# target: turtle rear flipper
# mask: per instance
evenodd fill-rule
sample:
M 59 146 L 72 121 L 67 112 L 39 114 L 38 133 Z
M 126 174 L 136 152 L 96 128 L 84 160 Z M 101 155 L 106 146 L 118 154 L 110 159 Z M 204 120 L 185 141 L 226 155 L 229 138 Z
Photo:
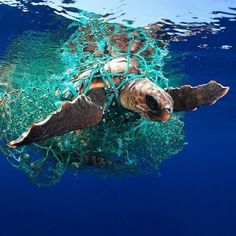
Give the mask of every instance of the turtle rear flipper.
M 189 85 L 185 85 L 179 88 L 169 88 L 165 90 L 170 94 L 174 101 L 174 112 L 186 111 L 193 110 L 201 106 L 214 104 L 217 100 L 227 94 L 229 87 L 225 87 L 215 81 L 210 81 L 209 83 L 200 85 L 195 87 L 193 87 Z
M 31 125 L 27 131 L 23 133 L 20 137 L 13 141 L 8 144 L 11 147 L 15 147 L 24 145 L 46 139 L 53 136 L 60 135 L 70 132 L 70 131 L 87 128 L 95 125 L 101 121 L 103 115 L 103 111 L 105 104 L 105 93 L 103 88 L 96 88 L 89 90 L 87 96 L 82 95 L 78 97 L 71 102 L 64 102 L 58 110 L 53 113 L 48 117 L 44 120 L 38 123 Z

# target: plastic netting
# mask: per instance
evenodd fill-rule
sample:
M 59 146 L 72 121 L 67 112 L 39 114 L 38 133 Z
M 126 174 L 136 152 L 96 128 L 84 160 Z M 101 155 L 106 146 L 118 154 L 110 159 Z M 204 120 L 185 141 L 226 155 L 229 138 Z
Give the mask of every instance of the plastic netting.
M 53 44 L 50 34 L 34 35 L 34 33 L 28 33 L 24 35 L 16 42 L 12 48 L 21 52 L 11 62 L 11 66 L 5 66 L 2 70 L 1 80 L 6 82 L 0 84 L 0 112 L 1 116 L 0 125 L 0 149 L 13 166 L 23 171 L 29 176 L 30 180 L 40 186 L 54 184 L 60 180 L 67 168 L 74 172 L 86 171 L 102 175 L 147 174 L 158 170 L 161 162 L 179 152 L 184 144 L 183 122 L 175 115 L 166 123 L 158 123 L 146 120 L 133 113 L 121 108 L 117 101 L 119 88 L 132 79 L 147 77 L 161 87 L 168 87 L 168 80 L 163 76 L 162 69 L 167 51 L 165 47 L 165 43 L 152 37 L 147 30 L 140 28 L 125 27 L 118 24 L 106 23 L 94 15 L 81 18 L 79 22 L 74 22 L 70 27 L 76 27 L 75 31 L 67 42 L 63 44 L 61 48 Z M 93 79 L 98 77 L 110 82 L 110 86 L 104 85 L 107 92 L 107 103 L 103 121 L 97 126 L 82 130 L 80 134 L 73 132 L 34 144 L 14 149 L 8 147 L 7 143 L 16 138 L 31 124 L 46 118 L 52 112 L 56 110 L 64 100 L 70 100 L 75 96 L 79 96 L 79 90 L 83 84 L 83 91 L 85 95 Z M 126 56 L 128 63 L 127 69 L 122 74 L 116 75 L 111 73 L 103 68 L 105 64 L 115 58 L 121 56 Z M 129 61 L 132 57 L 139 62 L 140 74 L 133 74 L 128 72 Z M 119 85 L 115 85 L 112 79 L 115 76 L 123 77 Z M 78 75 L 90 70 L 86 76 L 78 79 Z M 123 37 L 123 43 L 119 44 L 119 37 Z

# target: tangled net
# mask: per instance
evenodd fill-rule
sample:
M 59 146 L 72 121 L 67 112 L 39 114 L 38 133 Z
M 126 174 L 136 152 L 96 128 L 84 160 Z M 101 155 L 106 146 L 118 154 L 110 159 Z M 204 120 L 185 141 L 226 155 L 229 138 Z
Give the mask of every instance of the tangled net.
M 117 24 L 105 24 L 97 15 L 84 15 L 80 21 L 72 24 L 71 27 L 77 28 L 68 41 L 62 45 L 62 51 L 52 43 L 49 33 L 37 34 L 36 36 L 31 32 L 25 34 L 15 43 L 15 47 L 21 52 L 13 61 L 10 67 L 5 68 L 5 83 L 0 84 L 0 112 L 1 116 L 0 123 L 0 150 L 14 167 L 26 173 L 32 182 L 41 186 L 49 185 L 57 183 L 63 175 L 66 169 L 76 172 L 86 171 L 102 175 L 147 174 L 158 170 L 161 162 L 179 152 L 184 144 L 183 123 L 176 114 L 166 123 L 158 123 L 143 119 L 137 115 L 121 108 L 116 101 L 119 89 L 125 82 L 146 76 L 161 87 L 168 87 L 168 80 L 162 75 L 163 59 L 167 52 L 162 41 L 153 38 L 146 30 L 141 28 L 135 29 Z M 78 89 L 83 83 L 83 93 L 86 94 L 91 83 L 98 76 L 110 81 L 110 87 L 105 86 L 107 91 L 107 101 L 104 119 L 99 125 L 82 131 L 79 135 L 73 132 L 46 140 L 39 143 L 13 149 L 8 147 L 7 143 L 20 135 L 30 124 L 40 121 L 59 108 L 62 102 L 69 99 L 77 94 Z M 136 58 L 139 62 L 143 75 L 132 75 L 127 71 L 122 75 L 123 79 L 120 85 L 116 86 L 111 79 L 114 75 L 104 70 L 104 64 L 117 57 L 106 51 L 108 47 L 119 55 Z M 127 34 L 127 47 L 123 50 L 112 43 L 112 36 L 120 34 Z M 142 46 L 133 53 L 131 46 L 138 36 L 142 41 Z M 91 69 L 91 73 L 79 80 L 75 76 Z

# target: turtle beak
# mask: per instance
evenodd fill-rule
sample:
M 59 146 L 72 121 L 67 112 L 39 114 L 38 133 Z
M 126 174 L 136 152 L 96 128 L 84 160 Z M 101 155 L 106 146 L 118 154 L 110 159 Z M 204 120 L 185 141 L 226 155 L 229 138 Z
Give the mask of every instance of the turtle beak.
M 171 114 L 164 113 L 160 118 L 160 119 L 162 122 L 166 122 L 170 119 L 171 115 Z
M 165 122 L 169 120 L 173 111 L 173 102 L 171 98 L 167 95 L 168 96 L 158 96 L 158 97 L 146 95 L 146 102 L 147 106 L 151 109 L 147 112 L 147 115 L 151 120 Z
M 173 112 L 173 108 L 169 106 L 165 108 L 163 112 L 161 117 L 161 121 L 165 122 L 169 120 Z
M 153 112 L 148 112 L 147 114 L 150 119 L 155 121 L 162 122 L 167 122 L 170 118 L 172 114 L 172 109 L 170 108 L 164 108 L 166 109 L 162 109 L 160 113 L 159 111 L 158 114 Z

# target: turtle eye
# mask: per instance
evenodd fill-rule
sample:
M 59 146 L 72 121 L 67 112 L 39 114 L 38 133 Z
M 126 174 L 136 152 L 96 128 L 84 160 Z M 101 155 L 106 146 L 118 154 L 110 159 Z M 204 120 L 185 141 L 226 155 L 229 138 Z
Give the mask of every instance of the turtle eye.
M 148 95 L 146 95 L 146 103 L 151 110 L 155 111 L 161 108 L 159 104 L 152 96 Z

